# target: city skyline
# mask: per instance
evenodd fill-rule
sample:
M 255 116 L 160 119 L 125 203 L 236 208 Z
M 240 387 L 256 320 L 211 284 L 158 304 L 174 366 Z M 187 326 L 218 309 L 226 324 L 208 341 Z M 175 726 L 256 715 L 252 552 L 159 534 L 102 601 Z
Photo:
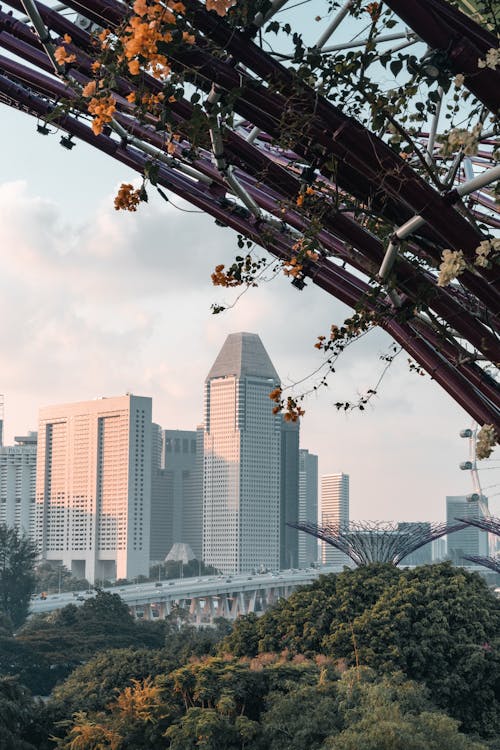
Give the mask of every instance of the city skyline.
M 5 441 L 11 443 L 14 435 L 35 429 L 38 409 L 45 404 L 76 401 L 131 391 L 153 397 L 155 421 L 175 429 L 195 429 L 202 413 L 201 383 L 228 332 L 251 329 L 261 335 L 285 384 L 303 379 L 324 361 L 314 347 L 317 334 L 327 333 L 332 322 L 340 323 L 350 311 L 311 284 L 298 293 L 283 276 L 244 295 L 234 308 L 214 317 L 210 312 L 212 302 L 232 303 L 237 294 L 211 286 L 210 275 L 217 262 L 231 263 L 237 250 L 235 237 L 201 214 L 185 214 L 153 197 L 136 215 L 117 214 L 112 207 L 113 185 L 105 196 L 91 189 L 91 172 L 105 164 L 107 179 L 123 179 L 123 170 L 102 160 L 81 143 L 70 158 L 82 158 L 89 167 L 81 177 L 86 196 L 76 218 L 74 208 L 56 185 L 29 174 L 29 183 L 11 179 L 23 172 L 33 148 L 29 145 L 17 173 L 7 165 L 0 193 L 5 215 L 0 230 L 1 247 L 16 247 L 16 253 L 6 253 L 0 287 L 0 313 L 6 320 L 23 300 L 23 315 L 16 326 L 3 326 L 0 336 L 3 357 L 0 369 L 0 392 L 5 394 Z M 303 445 L 319 456 L 319 473 L 343 471 L 351 475 L 351 513 L 353 518 L 396 518 L 404 514 L 404 520 L 444 520 L 443 498 L 449 494 L 468 494 L 472 486 L 468 473 L 459 471 L 458 464 L 467 458 L 467 447 L 457 434 L 472 421 L 429 377 L 410 372 L 404 352 L 394 361 L 376 396 L 364 412 L 339 413 L 333 405 L 337 400 L 351 399 L 373 386 L 384 364 L 379 358 L 390 350 L 390 337 L 377 330 L 343 353 L 330 380 L 330 388 L 316 390 L 304 403 L 306 414 L 302 422 Z M 49 145 L 56 164 L 63 165 L 68 157 L 58 145 Z M 7 113 L 19 121 L 19 133 L 27 131 L 29 121 L 15 113 Z M 493 484 L 499 472 L 486 471 L 484 485 Z M 492 511 L 500 512 L 499 495 L 491 499 Z M 191 252 L 174 252 L 188 246 Z

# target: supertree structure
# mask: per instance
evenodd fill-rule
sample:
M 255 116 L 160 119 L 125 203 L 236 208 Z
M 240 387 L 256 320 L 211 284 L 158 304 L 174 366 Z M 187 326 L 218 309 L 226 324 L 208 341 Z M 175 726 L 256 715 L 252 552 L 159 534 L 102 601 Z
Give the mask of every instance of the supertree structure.
M 288 523 L 288 525 L 318 538 L 347 555 L 358 567 L 376 562 L 391 563 L 396 566 L 408 555 L 431 541 L 464 528 L 466 523 L 448 524 L 444 523 L 434 524 L 398 524 L 393 522 L 365 521 L 341 525 L 329 524 L 322 526 L 309 522 Z
M 298 291 L 308 279 L 355 310 L 354 314 L 315 345 L 329 357 L 336 356 L 351 340 L 378 324 L 481 425 L 491 425 L 493 442 L 500 433 L 500 393 L 493 374 L 500 359 L 498 332 L 500 240 L 494 237 L 500 221 L 494 186 L 499 181 L 497 112 L 500 104 L 500 71 L 494 13 L 486 2 L 457 3 L 473 12 L 468 14 L 446 0 L 331 3 L 319 39 L 307 46 L 298 30 L 279 20 L 288 7 L 285 0 L 234 3 L 224 0 L 160 0 L 71 0 L 53 7 L 35 0 L 7 0 L 11 12 L 0 11 L 0 102 L 37 118 L 37 132 L 47 135 L 54 126 L 66 132 L 60 143 L 69 149 L 78 138 L 144 176 L 141 190 L 123 184 L 114 205 L 133 211 L 146 196 L 145 185 L 179 195 L 240 235 L 240 247 L 254 242 L 276 257 Z M 217 265 L 213 279 L 222 285 L 255 284 L 262 265 L 249 250 L 228 269 Z
M 500 518 L 489 516 L 484 517 L 469 517 L 457 518 L 456 520 L 461 523 L 474 526 L 482 530 L 500 537 Z
M 478 565 L 483 566 L 495 572 L 500 574 L 500 556 L 495 557 L 491 556 L 480 556 L 472 555 L 470 556 L 465 556 L 464 560 L 465 559 L 470 561 Z

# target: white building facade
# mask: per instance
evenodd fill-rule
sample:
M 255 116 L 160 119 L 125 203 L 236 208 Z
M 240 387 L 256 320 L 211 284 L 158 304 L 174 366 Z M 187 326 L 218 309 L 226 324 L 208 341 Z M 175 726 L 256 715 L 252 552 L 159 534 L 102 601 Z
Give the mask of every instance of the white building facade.
M 36 495 L 36 539 L 43 559 L 53 560 L 63 564 L 76 576 L 94 582 L 101 579 L 133 578 L 149 571 L 150 530 L 152 405 L 151 398 L 128 395 L 42 408 L 39 417 Z
M 229 334 L 206 380 L 203 465 L 203 561 L 227 574 L 262 568 L 274 570 L 279 569 L 280 549 L 280 525 L 281 415 L 272 413 L 273 404 L 268 395 L 279 383 L 279 378 L 259 337 L 250 333 Z
M 31 540 L 35 540 L 35 498 L 36 474 L 37 433 L 30 433 L 26 436 L 15 438 L 16 445 L 0 447 L 0 523 L 17 529 L 23 535 L 29 536 Z
M 332 525 L 347 528 L 349 524 L 349 475 L 342 473 L 334 473 L 321 476 L 321 526 Z M 332 546 L 322 542 L 322 564 L 327 565 L 343 566 L 351 563 L 349 557 Z
M 317 523 L 318 519 L 318 456 L 305 449 L 299 449 L 299 521 Z M 314 536 L 299 531 L 298 540 L 298 550 L 299 568 L 306 568 L 318 560 L 318 547 L 317 540 Z

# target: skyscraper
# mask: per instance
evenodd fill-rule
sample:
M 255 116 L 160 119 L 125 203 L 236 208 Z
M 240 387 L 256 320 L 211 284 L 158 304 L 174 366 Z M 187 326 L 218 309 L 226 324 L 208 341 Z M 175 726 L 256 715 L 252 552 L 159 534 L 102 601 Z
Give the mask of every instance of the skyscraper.
M 342 473 L 335 473 L 321 476 L 321 527 L 329 524 L 338 525 L 343 527 L 347 527 L 349 523 L 349 476 Z M 343 553 L 331 546 L 323 542 L 322 545 L 322 560 L 323 564 L 341 566 L 349 563 L 349 558 Z
M 299 521 L 318 523 L 318 457 L 305 449 L 300 449 L 299 454 Z M 318 558 L 318 549 L 317 540 L 314 536 L 299 531 L 298 538 L 299 568 L 305 568 L 316 562 Z
M 38 440 L 36 498 L 36 535 L 42 558 L 61 562 L 77 576 L 93 582 L 97 579 L 131 578 L 149 571 L 150 533 L 152 406 L 151 399 L 128 394 L 124 396 L 48 407 L 40 409 Z
M 14 527 L 34 540 L 35 536 L 35 495 L 36 473 L 37 432 L 32 432 L 25 436 L 15 437 L 16 446 L 0 446 L 0 524 L 4 524 Z
M 294 528 L 286 525 L 288 521 L 298 522 L 299 516 L 299 440 L 300 422 L 287 422 L 283 418 L 281 428 L 281 490 L 280 513 L 280 569 L 294 568 L 299 566 L 299 559 L 298 543 L 299 532 Z
M 205 390 L 203 511 L 203 561 L 226 573 L 246 571 L 263 566 L 269 569 L 278 569 L 280 560 L 280 517 L 281 415 L 274 415 L 269 394 L 279 383 L 279 378 L 258 335 L 249 333 L 236 333 L 228 336 L 206 379 Z
M 163 468 L 162 455 L 163 432 L 158 424 L 153 423 L 152 427 L 151 474 L 150 552 L 150 562 L 163 562 L 173 543 L 173 517 L 174 513 L 173 502 L 173 481 L 171 475 Z
M 198 430 L 172 430 L 164 429 L 162 433 L 162 466 L 169 479 L 169 485 L 172 496 L 173 519 L 172 534 L 172 544 L 179 543 L 188 544 L 196 556 L 200 561 L 202 549 L 202 524 L 203 508 L 202 475 L 203 433 Z
M 447 549 L 448 557 L 457 565 L 471 565 L 471 563 L 464 559 L 464 555 L 472 555 L 489 556 L 489 544 L 488 533 L 481 530 L 474 526 L 468 526 L 462 530 L 449 534 L 447 538 Z M 468 501 L 466 496 L 446 496 L 446 504 L 447 524 L 457 523 L 456 518 L 475 517 L 485 517 L 489 515 L 487 498 L 483 495 L 478 500 Z

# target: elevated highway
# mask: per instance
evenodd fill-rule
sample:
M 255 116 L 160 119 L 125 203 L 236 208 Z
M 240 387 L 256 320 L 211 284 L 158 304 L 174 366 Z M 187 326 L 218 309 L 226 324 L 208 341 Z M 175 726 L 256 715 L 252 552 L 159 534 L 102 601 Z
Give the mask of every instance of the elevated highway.
M 230 576 L 207 576 L 196 578 L 173 579 L 136 585 L 130 585 L 103 589 L 108 592 L 118 594 L 128 606 L 135 617 L 143 619 L 163 619 L 179 608 L 189 611 L 191 620 L 197 624 L 210 624 L 216 617 L 222 617 L 232 620 L 251 612 L 261 614 L 281 598 L 286 598 L 300 586 L 310 584 L 321 574 L 338 572 L 338 568 L 324 568 L 320 569 L 292 570 L 254 575 L 250 573 Z M 48 595 L 45 600 L 37 599 L 32 601 L 30 609 L 31 614 L 51 612 L 62 608 L 70 603 L 80 606 L 88 599 L 95 595 L 95 591 L 65 593 Z

